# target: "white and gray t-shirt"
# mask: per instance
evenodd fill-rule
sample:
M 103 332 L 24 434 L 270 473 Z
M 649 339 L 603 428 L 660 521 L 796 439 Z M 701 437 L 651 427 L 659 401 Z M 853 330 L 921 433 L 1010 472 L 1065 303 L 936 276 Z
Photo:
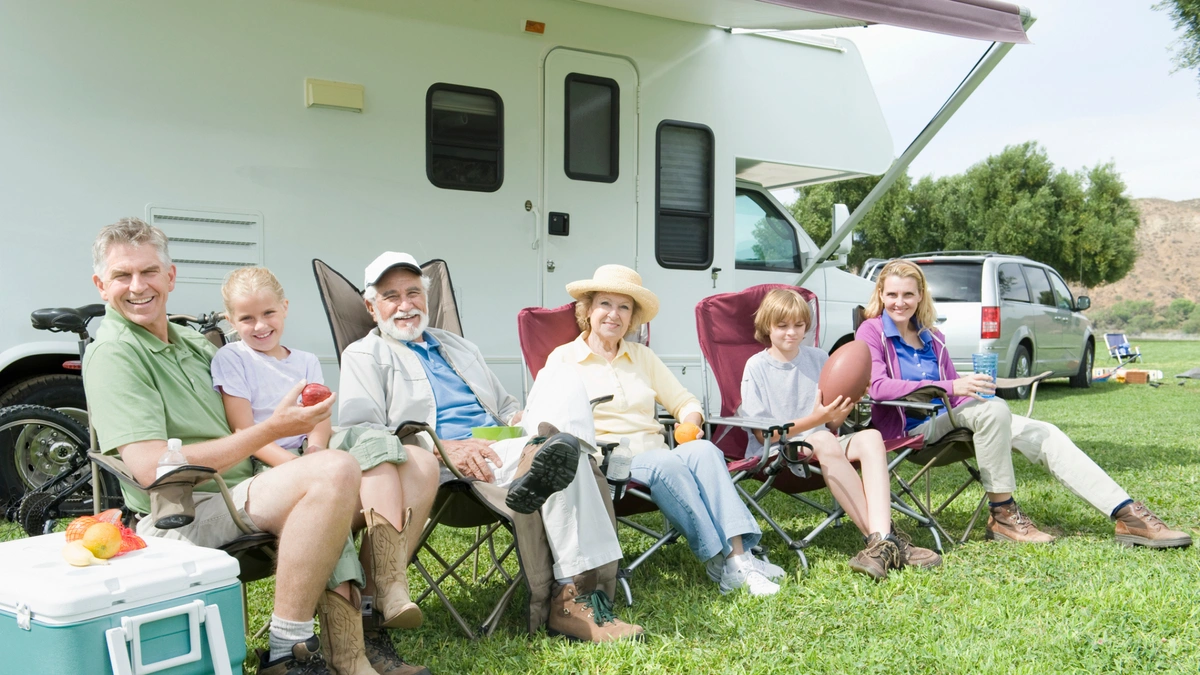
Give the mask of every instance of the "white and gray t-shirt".
M 742 401 L 738 411 L 738 416 L 769 419 L 792 420 L 809 414 L 814 408 L 819 377 L 822 368 L 829 355 L 817 348 L 801 346 L 798 355 L 790 362 L 782 362 L 771 356 L 767 350 L 754 354 L 746 363 L 741 384 Z M 762 455 L 762 445 L 753 434 L 749 434 L 749 440 L 746 451 L 746 457 Z M 790 438 L 801 439 L 812 433 L 814 429 L 802 430 L 793 429 Z
M 323 376 L 318 358 L 312 353 L 291 349 L 288 356 L 281 360 L 256 351 L 243 342 L 237 341 L 226 345 L 218 350 L 211 363 L 211 371 L 214 388 L 219 392 L 246 399 L 251 403 L 254 423 L 259 424 L 269 418 L 285 395 L 302 379 L 312 383 L 323 383 Z M 300 435 L 276 440 L 277 444 L 286 449 L 300 448 L 306 436 Z

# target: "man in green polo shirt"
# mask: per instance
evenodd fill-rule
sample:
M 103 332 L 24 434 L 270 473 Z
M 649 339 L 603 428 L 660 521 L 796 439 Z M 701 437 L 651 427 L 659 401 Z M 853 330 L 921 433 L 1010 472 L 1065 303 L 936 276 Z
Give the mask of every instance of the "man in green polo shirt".
M 287 394 L 268 421 L 231 434 L 220 395 L 213 388 L 209 367 L 215 348 L 198 332 L 169 323 L 165 304 L 176 279 L 163 232 L 137 219 L 124 219 L 101 230 L 93 246 L 94 282 L 107 306 L 107 314 L 87 352 L 83 369 L 90 414 L 102 452 L 118 453 L 140 483 L 150 485 L 169 438 L 181 438 L 187 463 L 218 468 L 231 488 L 240 519 L 252 530 L 274 533 L 279 539 L 274 606 L 270 632 L 270 653 L 263 655 L 258 673 L 264 675 L 304 673 L 314 675 L 330 673 L 313 632 L 313 613 L 349 534 L 361 476 L 355 459 L 343 452 L 314 452 L 255 476 L 248 457 L 277 438 L 307 433 L 319 422 L 330 417 L 336 397 L 306 408 L 296 403 L 303 383 Z M 137 525 L 140 533 L 188 540 L 200 546 L 219 547 L 241 535 L 220 495 L 196 493 L 196 521 L 177 530 L 157 530 L 147 517 Z M 361 625 L 353 643 L 331 626 L 324 628 L 335 650 L 349 649 L 363 655 Z M 126 491 L 127 504 L 144 514 L 150 511 L 145 495 Z M 353 675 L 365 675 L 359 667 Z

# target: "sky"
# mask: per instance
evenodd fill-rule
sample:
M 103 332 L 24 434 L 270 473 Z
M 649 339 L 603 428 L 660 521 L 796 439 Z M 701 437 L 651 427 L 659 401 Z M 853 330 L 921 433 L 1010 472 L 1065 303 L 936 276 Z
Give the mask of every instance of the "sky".
M 1028 0 L 1024 3 L 1038 19 L 1028 32 L 1032 45 L 1017 45 L 911 165 L 911 176 L 955 174 L 1012 144 L 1033 140 L 1042 144 L 1054 165 L 1072 170 L 1112 161 L 1125 181 L 1131 198 L 1155 197 L 1177 201 L 1200 198 L 1200 86 L 1194 70 L 1172 73 L 1172 43 L 1178 38 L 1167 12 L 1151 10 L 1152 0 Z M 987 48 L 987 43 L 883 26 L 823 31 L 854 40 L 862 53 L 899 154 L 920 131 Z

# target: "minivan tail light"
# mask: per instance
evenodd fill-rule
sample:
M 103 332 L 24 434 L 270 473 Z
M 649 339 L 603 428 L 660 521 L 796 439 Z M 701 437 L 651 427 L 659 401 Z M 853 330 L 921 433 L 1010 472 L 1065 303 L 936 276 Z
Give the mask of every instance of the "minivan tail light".
M 983 306 L 981 312 L 981 339 L 998 339 L 1000 336 L 1000 308 L 992 306 Z

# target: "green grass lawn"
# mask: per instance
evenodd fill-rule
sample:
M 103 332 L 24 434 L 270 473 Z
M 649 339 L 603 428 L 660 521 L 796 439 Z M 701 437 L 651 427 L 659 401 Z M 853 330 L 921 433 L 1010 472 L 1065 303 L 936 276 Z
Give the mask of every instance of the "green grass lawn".
M 848 570 L 847 561 L 862 545 L 851 523 L 823 534 L 807 551 L 812 570 L 800 577 L 798 561 L 769 530 L 762 542 L 772 550 L 772 560 L 794 573 L 775 597 L 757 600 L 740 593 L 722 598 L 683 542 L 666 547 L 635 572 L 633 608 L 617 602 L 620 616 L 645 626 L 649 638 L 644 644 L 580 645 L 525 632 L 521 591 L 494 637 L 469 643 L 434 596 L 425 601 L 426 622 L 422 629 L 392 633 L 401 655 L 438 673 L 684 672 L 825 673 L 1069 673 L 1196 672 L 1200 667 L 1200 551 L 1125 549 L 1114 543 L 1110 521 L 1016 454 L 1020 503 L 1037 524 L 1062 537 L 1052 546 L 1035 547 L 984 542 L 980 527 L 968 543 L 948 551 L 943 568 L 931 571 L 905 570 L 878 584 Z M 1200 342 L 1144 342 L 1145 366 L 1166 373 L 1162 387 L 1100 383 L 1090 390 L 1071 390 L 1063 379 L 1041 387 L 1034 417 L 1057 424 L 1135 497 L 1145 501 L 1172 526 L 1200 535 L 1200 381 L 1177 386 L 1173 375 L 1200 364 Z M 768 508 L 791 533 L 803 533 L 821 519 L 784 496 L 767 499 Z M 503 588 L 496 583 L 451 594 L 472 623 L 480 621 Z M 270 616 L 271 580 L 250 587 L 252 628 L 258 628 Z M 962 530 L 980 492 L 976 485 L 943 516 L 951 531 Z M 443 530 L 436 537 L 439 548 L 464 550 L 474 532 Z M 622 539 L 629 560 L 645 549 L 649 540 L 623 528 Z M 934 488 L 946 490 L 961 471 L 950 468 L 939 473 Z M 930 545 L 931 537 L 901 522 L 919 544 Z M 0 522 L 0 539 L 18 536 L 13 525 Z M 1024 402 L 1011 402 L 1014 412 L 1024 413 Z M 660 516 L 646 515 L 647 523 L 658 525 Z

